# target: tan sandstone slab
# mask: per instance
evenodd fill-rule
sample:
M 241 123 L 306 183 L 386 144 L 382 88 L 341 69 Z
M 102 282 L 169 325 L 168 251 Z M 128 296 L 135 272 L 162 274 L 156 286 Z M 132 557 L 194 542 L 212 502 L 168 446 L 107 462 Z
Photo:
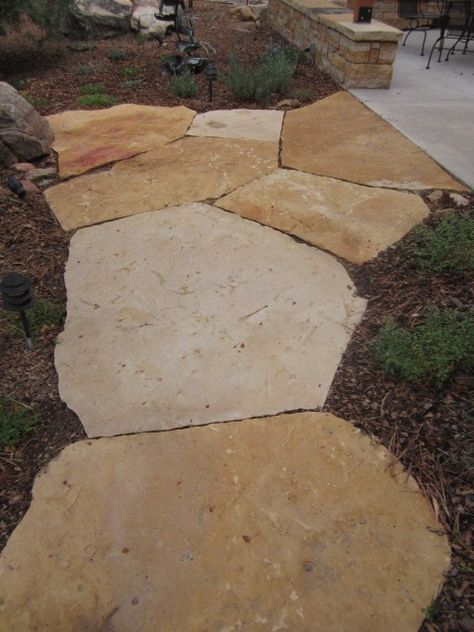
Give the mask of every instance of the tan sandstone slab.
M 138 156 L 115 164 L 110 170 L 81 176 L 48 189 L 45 194 L 48 202 L 65 230 L 158 209 L 168 206 L 217 198 L 239 187 L 276 169 L 278 165 L 278 143 L 248 140 L 188 137 Z
M 242 216 L 293 234 L 317 246 L 330 251 L 354 263 L 360 264 L 372 258 L 405 235 L 412 227 L 429 215 L 429 207 L 415 194 L 358 185 L 334 179 L 291 170 L 281 169 L 236 190 L 218 201 L 219 206 Z
M 279 142 L 284 113 L 276 110 L 258 110 L 237 109 L 233 110 L 220 110 L 203 113 L 196 116 L 187 134 L 195 136 L 239 138 Z
M 295 241 L 286 235 L 202 203 L 141 215 L 78 231 L 73 237 L 65 275 L 68 295 L 66 324 L 55 352 L 61 398 L 78 414 L 89 436 L 102 436 L 149 430 L 158 430 L 237 419 L 322 405 L 353 329 L 363 314 L 366 301 L 356 296 L 346 270 L 332 256 Z
M 391 464 L 390 455 L 347 422 L 328 414 L 306 413 L 217 425 L 178 432 L 148 434 L 80 442 L 67 447 L 35 481 L 31 508 L 11 537 L 0 562 L 0 617 L 7 632 L 43 631 L 186 632 L 274 631 L 309 632 L 416 632 L 424 617 L 423 611 L 437 594 L 450 558 L 446 538 L 433 532 L 440 529 L 414 481 Z
M 53 147 L 59 154 L 59 174 L 64 178 L 85 172 L 101 165 L 124 159 L 155 148 L 184 136 L 196 113 L 192 110 L 182 106 L 174 107 L 165 107 L 123 104 L 105 110 L 87 111 L 68 111 L 48 117 L 48 121 L 55 135 Z
M 417 190 L 434 188 L 438 189 L 465 190 L 465 187 L 451 177 L 420 149 L 389 124 L 368 109 L 348 93 L 340 92 L 311 105 L 289 112 L 285 117 L 282 134 L 282 166 L 289 167 L 318 175 L 328 176 L 372 186 Z

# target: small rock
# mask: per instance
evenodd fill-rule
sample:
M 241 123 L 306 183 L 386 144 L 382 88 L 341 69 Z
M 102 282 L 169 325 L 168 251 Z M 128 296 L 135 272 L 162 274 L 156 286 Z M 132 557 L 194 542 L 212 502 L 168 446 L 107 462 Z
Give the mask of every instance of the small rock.
M 42 178 L 44 179 L 37 180 L 36 183 L 40 188 L 44 188 L 50 185 L 54 182 L 54 179 L 50 178 Z
M 47 178 L 51 176 L 56 176 L 57 173 L 55 168 L 49 167 L 51 168 L 43 168 L 33 169 L 27 172 L 26 176 L 28 180 L 33 181 L 41 180 L 43 178 Z
M 230 13 L 237 16 L 240 20 L 245 21 L 256 21 L 259 17 L 253 10 L 250 6 L 245 5 L 243 6 L 235 7 L 230 10 Z
M 20 172 L 27 172 L 32 170 L 35 168 L 33 164 L 29 163 L 16 163 L 11 166 L 15 169 Z
M 465 207 L 469 205 L 470 201 L 467 197 L 459 193 L 451 193 L 450 192 L 449 197 L 453 203 L 460 207 Z
M 438 203 L 441 199 L 443 195 L 443 191 L 439 190 L 436 190 L 431 193 L 428 196 L 429 201 L 433 203 Z
M 40 189 L 34 183 L 27 179 L 23 179 L 20 181 L 23 186 L 24 190 L 28 193 L 39 193 Z
M 286 110 L 289 109 L 295 109 L 301 107 L 301 102 L 297 99 L 286 99 L 281 101 L 276 104 L 275 109 L 281 110 L 282 109 Z

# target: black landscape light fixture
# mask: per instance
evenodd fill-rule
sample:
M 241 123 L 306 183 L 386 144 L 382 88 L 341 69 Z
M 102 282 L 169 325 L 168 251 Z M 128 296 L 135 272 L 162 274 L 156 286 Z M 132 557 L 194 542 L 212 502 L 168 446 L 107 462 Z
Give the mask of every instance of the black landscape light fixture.
M 0 289 L 3 301 L 3 306 L 6 311 L 19 312 L 21 321 L 29 349 L 31 349 L 33 346 L 28 320 L 25 311 L 33 307 L 35 301 L 33 293 L 31 280 L 27 277 L 14 272 L 6 275 L 0 284 Z
M 204 74 L 208 80 L 209 90 L 209 102 L 212 102 L 213 96 L 213 81 L 217 80 L 218 76 L 217 67 L 211 59 L 206 65 L 204 70 Z

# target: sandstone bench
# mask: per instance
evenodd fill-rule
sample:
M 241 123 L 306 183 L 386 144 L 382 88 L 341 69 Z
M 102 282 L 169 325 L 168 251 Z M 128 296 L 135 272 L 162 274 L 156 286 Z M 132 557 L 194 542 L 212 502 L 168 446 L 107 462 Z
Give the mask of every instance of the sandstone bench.
M 391 82 L 393 67 L 399 40 L 402 34 L 398 29 L 376 20 L 369 23 L 354 23 L 351 11 L 335 2 L 327 0 L 269 0 L 268 18 L 270 25 L 286 39 L 300 49 L 314 48 L 315 62 L 317 66 L 329 74 L 345 88 L 388 88 Z

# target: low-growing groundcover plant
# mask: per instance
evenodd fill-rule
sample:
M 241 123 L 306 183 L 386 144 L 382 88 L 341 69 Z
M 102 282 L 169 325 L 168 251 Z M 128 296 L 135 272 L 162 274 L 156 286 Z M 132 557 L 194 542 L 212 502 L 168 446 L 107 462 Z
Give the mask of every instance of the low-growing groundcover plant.
M 79 90 L 81 96 L 79 97 L 78 101 L 79 107 L 106 107 L 114 105 L 118 103 L 118 99 L 115 97 L 105 93 L 105 87 L 101 84 L 88 83 L 81 86 Z
M 430 306 L 423 322 L 411 328 L 401 326 L 392 320 L 387 321 L 380 331 L 372 345 L 372 351 L 376 361 L 388 374 L 410 381 L 423 380 L 441 386 L 458 370 L 472 375 L 474 371 L 474 311 L 463 312 L 451 309 L 438 309 Z
M 59 325 L 63 322 L 64 312 L 63 308 L 59 306 L 50 300 L 45 298 L 38 298 L 33 308 L 27 311 L 27 316 L 31 332 L 33 338 L 37 338 L 41 333 L 44 328 L 54 325 Z M 24 332 L 18 316 L 15 312 L 6 312 L 6 317 L 9 324 L 9 330 L 12 335 L 18 337 L 24 337 Z
M 412 233 L 414 241 L 409 247 L 409 252 L 416 257 L 422 268 L 428 272 L 437 274 L 453 272 L 459 273 L 474 272 L 474 215 L 452 213 L 444 217 L 434 227 L 422 226 L 416 227 Z
M 30 409 L 16 402 L 0 397 L 0 449 L 14 447 L 26 433 L 30 432 L 33 428 L 40 420 L 39 416 Z

